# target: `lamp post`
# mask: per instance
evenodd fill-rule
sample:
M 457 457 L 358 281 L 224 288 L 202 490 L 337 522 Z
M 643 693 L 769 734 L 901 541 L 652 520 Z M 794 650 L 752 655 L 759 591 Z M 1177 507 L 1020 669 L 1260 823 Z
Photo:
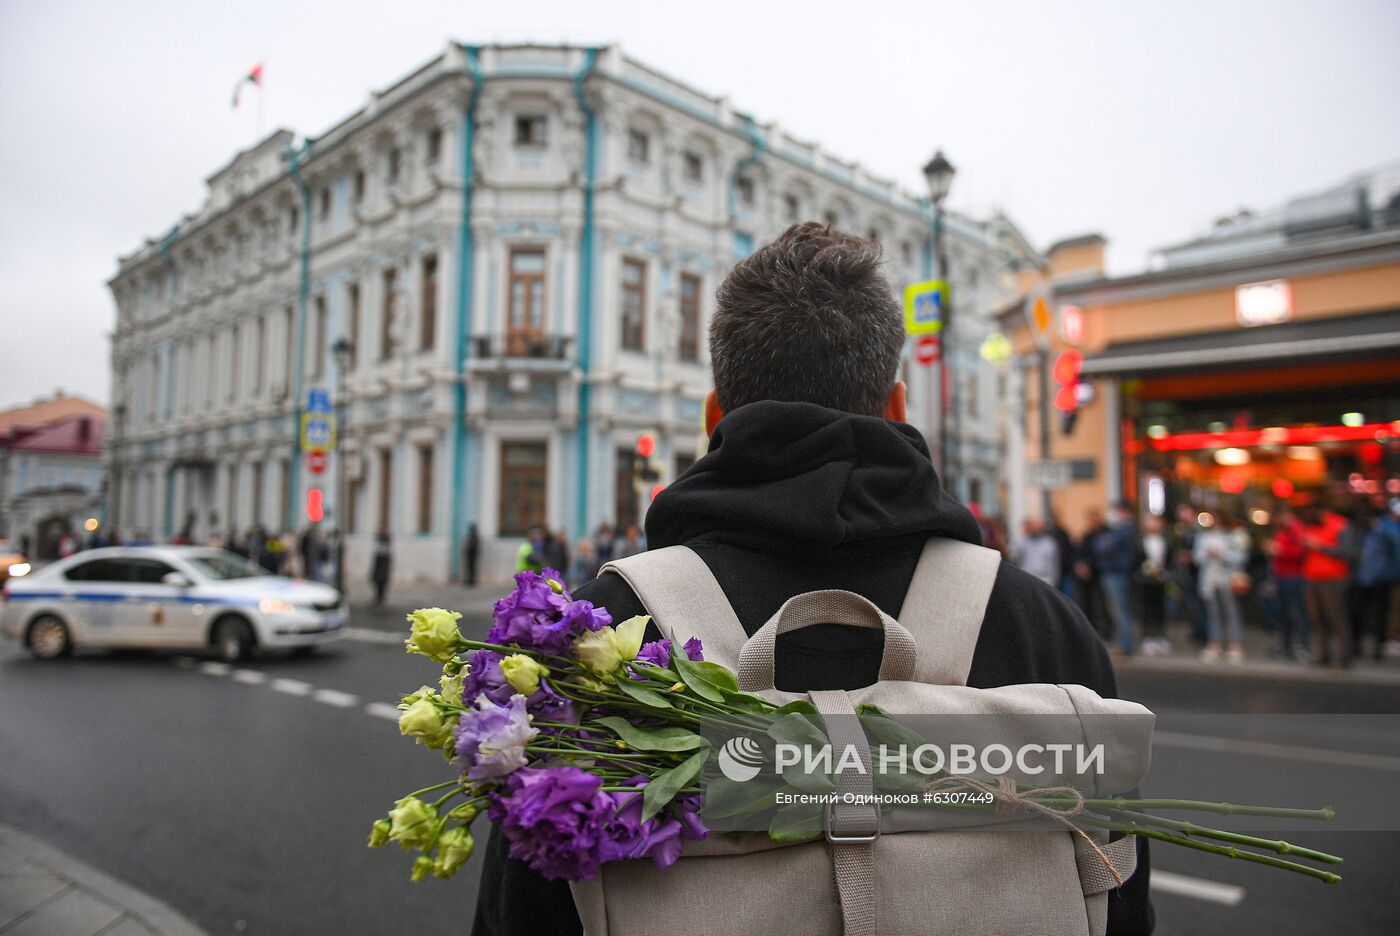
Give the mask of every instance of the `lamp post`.
M 127 407 L 125 403 L 117 403 L 113 409 L 113 431 L 110 438 L 111 460 L 111 480 L 109 486 L 109 502 L 106 520 L 108 529 L 106 535 L 112 545 L 116 545 L 115 538 L 118 534 L 120 517 L 121 477 L 121 446 L 124 440 L 123 435 Z
M 337 367 L 337 423 L 335 437 L 335 446 L 337 486 L 335 510 L 337 531 L 335 586 L 343 597 L 345 584 L 344 569 L 345 541 L 348 530 L 346 525 L 348 516 L 347 483 L 344 442 L 348 404 L 347 382 L 349 371 L 354 363 L 355 345 L 343 335 L 335 341 L 331 348 Z
M 940 469 L 945 490 L 952 489 L 949 451 L 950 435 L 949 428 L 953 385 L 954 351 L 952 344 L 953 306 L 947 258 L 944 245 L 942 204 L 950 189 L 956 170 L 940 149 L 922 169 L 928 188 L 932 211 L 931 216 L 933 248 L 937 263 L 938 276 L 945 284 L 942 335 L 942 351 L 939 364 L 939 437 Z

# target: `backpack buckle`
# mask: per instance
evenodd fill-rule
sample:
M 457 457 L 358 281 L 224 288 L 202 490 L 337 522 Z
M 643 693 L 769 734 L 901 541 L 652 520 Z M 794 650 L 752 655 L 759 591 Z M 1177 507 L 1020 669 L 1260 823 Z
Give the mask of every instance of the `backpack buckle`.
M 873 804 L 826 803 L 824 816 L 825 836 L 828 842 L 835 844 L 873 844 L 880 836 L 880 809 Z M 873 831 L 867 834 L 847 834 L 833 831 L 837 824 L 836 811 L 838 805 L 854 810 L 869 809 L 872 815 L 871 827 Z M 841 826 L 859 825 L 858 817 L 845 817 L 841 822 Z

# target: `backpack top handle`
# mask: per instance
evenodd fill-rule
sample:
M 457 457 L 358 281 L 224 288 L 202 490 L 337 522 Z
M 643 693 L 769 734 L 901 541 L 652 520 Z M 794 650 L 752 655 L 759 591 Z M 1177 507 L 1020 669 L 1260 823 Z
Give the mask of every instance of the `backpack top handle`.
M 914 638 L 907 629 L 860 595 L 844 590 L 825 590 L 805 593 L 790 598 L 743 646 L 739 654 L 737 676 L 740 689 L 747 692 L 760 692 L 773 689 L 775 681 L 774 655 L 777 639 L 780 635 L 817 624 L 841 624 L 885 631 L 884 649 L 879 676 L 880 680 L 910 680 L 917 669 L 917 650 Z

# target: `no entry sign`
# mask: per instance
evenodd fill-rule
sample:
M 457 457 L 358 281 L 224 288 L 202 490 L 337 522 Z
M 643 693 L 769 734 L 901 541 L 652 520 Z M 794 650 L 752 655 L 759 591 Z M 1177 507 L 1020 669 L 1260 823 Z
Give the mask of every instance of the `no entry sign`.
M 313 474 L 322 474 L 325 470 L 327 466 L 327 452 L 323 450 L 313 450 L 307 454 L 307 462 L 309 471 Z
M 928 366 L 941 360 L 941 338 L 937 335 L 926 335 L 918 338 L 914 344 L 914 357 L 920 365 Z

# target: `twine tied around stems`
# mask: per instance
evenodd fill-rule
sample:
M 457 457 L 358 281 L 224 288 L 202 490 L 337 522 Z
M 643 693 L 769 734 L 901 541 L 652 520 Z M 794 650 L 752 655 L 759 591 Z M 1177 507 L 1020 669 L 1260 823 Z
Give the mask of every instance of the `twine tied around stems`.
M 1067 786 L 1036 788 L 1022 792 L 1009 776 L 1001 775 L 995 785 L 972 777 L 948 776 L 931 782 L 925 788 L 926 794 L 942 790 L 963 790 L 984 794 L 992 798 L 997 813 L 1005 813 L 1020 809 L 1044 816 L 1063 825 L 1087 843 L 1121 888 L 1124 879 L 1093 838 L 1071 820 L 1085 811 L 1084 796 L 1075 788 Z M 1073 800 L 1073 805 L 1060 808 L 1037 801 L 1042 798 L 1053 799 L 1068 798 Z

